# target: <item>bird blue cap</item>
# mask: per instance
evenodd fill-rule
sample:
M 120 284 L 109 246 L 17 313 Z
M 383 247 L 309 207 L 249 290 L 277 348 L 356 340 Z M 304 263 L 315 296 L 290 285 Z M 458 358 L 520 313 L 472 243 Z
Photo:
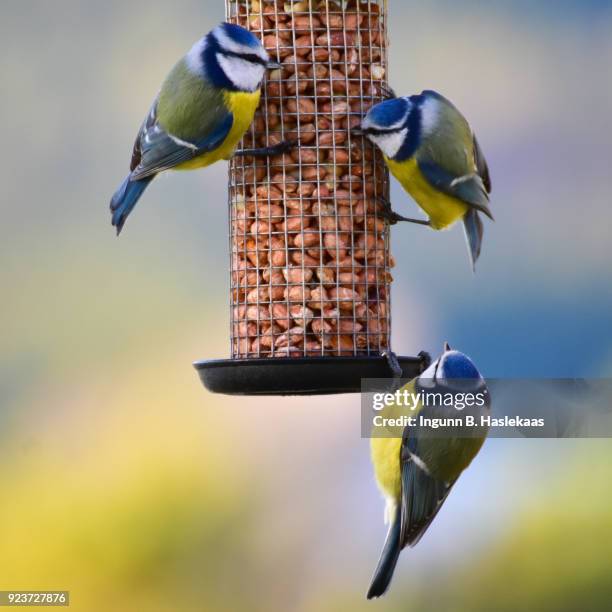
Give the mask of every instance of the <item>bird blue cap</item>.
M 250 31 L 238 25 L 225 22 L 216 27 L 213 31 L 220 43 L 223 41 L 218 39 L 224 35 L 229 39 L 237 44 L 255 49 L 261 47 L 261 41 Z
M 367 114 L 363 121 L 361 126 L 363 130 L 374 129 L 397 129 L 403 126 L 407 119 L 412 105 L 408 98 L 403 97 L 386 100 L 374 106 Z
M 441 357 L 431 364 L 419 377 L 418 381 L 420 386 L 424 388 L 433 388 L 439 385 L 449 388 L 462 389 L 475 389 L 485 386 L 485 381 L 476 367 L 469 357 L 459 351 L 453 350 L 445 343 L 445 350 Z
M 480 373 L 469 357 L 459 351 L 451 350 L 443 354 L 438 365 L 438 372 L 437 376 L 446 379 L 474 379 L 481 378 Z

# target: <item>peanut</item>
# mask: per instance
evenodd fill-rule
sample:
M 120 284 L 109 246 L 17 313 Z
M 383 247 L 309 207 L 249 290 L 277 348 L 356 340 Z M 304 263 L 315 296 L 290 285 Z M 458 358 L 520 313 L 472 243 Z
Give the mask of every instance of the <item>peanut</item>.
M 291 266 L 291 267 L 283 269 L 282 273 L 287 283 L 293 283 L 302 285 L 309 283 L 313 276 L 313 271 L 307 268 L 303 269 L 297 266 Z
M 311 299 L 308 303 L 309 307 L 316 310 L 323 310 L 326 304 L 329 300 L 326 290 L 322 287 L 319 286 L 312 289 L 310 293 L 311 293 Z

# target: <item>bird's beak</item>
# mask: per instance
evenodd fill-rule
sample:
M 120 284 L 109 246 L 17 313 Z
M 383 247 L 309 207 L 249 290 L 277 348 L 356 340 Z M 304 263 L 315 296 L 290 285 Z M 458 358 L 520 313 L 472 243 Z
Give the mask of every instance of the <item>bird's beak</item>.
M 444 352 L 447 352 L 452 350 L 452 349 L 447 341 L 446 343 L 445 341 L 444 346 Z
M 266 65 L 266 68 L 272 70 L 276 69 L 280 69 L 283 67 L 281 63 L 274 61 L 270 60 Z
M 350 134 L 351 132 L 351 136 L 358 137 L 360 137 L 365 135 L 365 133 L 361 127 L 356 127 L 352 129 L 351 128 Z

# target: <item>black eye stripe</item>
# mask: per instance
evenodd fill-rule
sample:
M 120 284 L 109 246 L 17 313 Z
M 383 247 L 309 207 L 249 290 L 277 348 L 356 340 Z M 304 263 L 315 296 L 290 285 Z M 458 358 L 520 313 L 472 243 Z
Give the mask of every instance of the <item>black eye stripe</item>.
M 403 128 L 386 129 L 388 130 L 373 128 L 369 128 L 361 130 L 366 134 L 377 135 L 385 135 L 392 134 L 401 130 Z
M 223 51 L 224 55 L 232 57 L 236 57 L 252 63 L 257 63 L 264 66 L 268 63 L 257 54 L 243 54 L 235 52 L 229 51 Z

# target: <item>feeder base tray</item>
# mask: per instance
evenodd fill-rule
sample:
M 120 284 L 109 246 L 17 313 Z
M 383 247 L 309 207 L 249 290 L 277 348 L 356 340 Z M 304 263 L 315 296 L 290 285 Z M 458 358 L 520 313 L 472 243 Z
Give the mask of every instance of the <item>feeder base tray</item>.
M 318 395 L 348 393 L 357 393 L 361 391 L 361 379 L 366 378 L 390 379 L 393 375 L 384 356 L 360 356 L 354 357 L 265 358 L 224 360 L 209 360 L 196 362 L 194 365 L 206 389 L 214 393 L 233 395 Z M 423 372 L 429 366 L 431 359 L 427 353 L 422 353 L 417 357 L 397 357 L 403 372 L 402 378 L 411 379 Z

